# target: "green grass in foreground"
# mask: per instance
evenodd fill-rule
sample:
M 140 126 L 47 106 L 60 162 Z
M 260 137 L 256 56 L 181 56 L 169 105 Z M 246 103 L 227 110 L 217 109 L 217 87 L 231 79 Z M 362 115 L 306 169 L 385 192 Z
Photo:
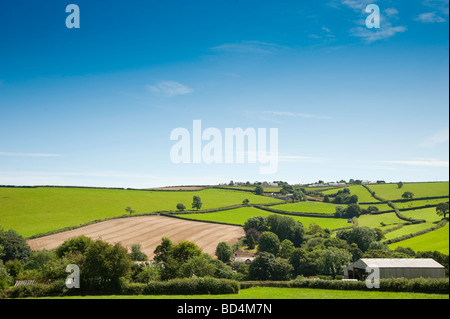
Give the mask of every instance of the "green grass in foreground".
M 197 191 L 148 191 L 76 188 L 40 187 L 38 188 L 0 188 L 0 226 L 6 230 L 13 229 L 25 237 L 71 226 L 77 226 L 81 224 L 96 220 L 126 215 L 125 208 L 129 206 L 138 214 L 166 210 L 176 210 L 177 203 L 183 203 L 189 210 L 191 207 L 193 195 L 201 196 L 203 205 L 202 209 L 216 208 L 239 204 L 246 198 L 252 203 L 266 203 L 279 202 L 279 200 L 250 193 L 238 191 L 215 189 L 208 189 Z
M 241 289 L 239 294 L 219 295 L 174 295 L 152 296 L 145 295 L 131 296 L 120 296 L 116 295 L 110 296 L 97 296 L 75 297 L 66 297 L 63 299 L 179 299 L 183 300 L 192 299 L 449 299 L 449 295 L 430 294 L 418 293 L 388 292 L 374 291 L 353 291 L 331 290 L 321 289 L 299 288 L 279 288 L 257 287 L 246 289 Z M 47 299 L 61 299 L 56 297 Z

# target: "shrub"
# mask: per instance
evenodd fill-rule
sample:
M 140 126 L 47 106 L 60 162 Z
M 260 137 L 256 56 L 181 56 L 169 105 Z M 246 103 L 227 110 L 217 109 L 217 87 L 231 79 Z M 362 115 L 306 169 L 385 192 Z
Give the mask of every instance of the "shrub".
M 230 261 L 231 256 L 233 252 L 233 251 L 229 244 L 225 242 L 221 242 L 217 245 L 215 253 L 219 260 L 223 261 L 221 262 L 226 262 Z
M 160 282 L 151 282 L 143 289 L 143 294 L 152 295 L 186 295 L 209 294 L 213 295 L 218 294 L 237 294 L 239 290 L 239 284 L 238 282 L 226 279 L 218 279 L 207 277 L 202 278 L 176 279 L 173 280 Z

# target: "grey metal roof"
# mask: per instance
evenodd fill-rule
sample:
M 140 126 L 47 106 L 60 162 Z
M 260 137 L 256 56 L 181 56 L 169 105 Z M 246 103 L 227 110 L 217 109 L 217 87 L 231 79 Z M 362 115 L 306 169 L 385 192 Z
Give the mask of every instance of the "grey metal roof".
M 387 268 L 445 268 L 433 259 L 429 258 L 399 258 L 395 259 L 385 258 L 377 258 L 373 259 L 367 258 L 363 258 L 355 262 L 356 263 L 361 262 L 370 267 Z

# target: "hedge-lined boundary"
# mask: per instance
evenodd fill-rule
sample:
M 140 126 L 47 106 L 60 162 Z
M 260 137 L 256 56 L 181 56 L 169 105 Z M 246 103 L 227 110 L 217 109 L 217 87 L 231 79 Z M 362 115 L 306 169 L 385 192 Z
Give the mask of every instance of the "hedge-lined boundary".
M 404 227 L 404 226 L 410 224 L 408 223 L 404 223 L 400 224 L 391 228 L 387 229 L 383 231 L 383 234 L 385 234 L 395 231 Z
M 233 205 L 216 208 L 207 209 L 201 210 L 197 210 L 169 211 L 164 211 L 164 213 L 169 214 L 179 215 L 188 214 L 203 214 L 217 212 L 223 211 L 236 209 L 244 207 L 248 207 L 243 204 L 235 204 L 237 205 Z
M 263 210 L 279 214 L 295 216 L 311 217 L 328 218 L 336 218 L 334 214 L 322 213 L 302 212 L 292 212 L 281 210 L 266 207 L 254 204 L 253 207 Z
M 91 225 L 111 220 L 117 219 L 128 218 L 144 216 L 149 216 L 158 215 L 162 213 L 163 212 L 153 212 L 151 213 L 142 213 L 131 215 L 123 215 L 94 220 L 89 222 L 83 223 L 79 225 L 65 227 L 60 229 L 48 231 L 48 232 L 38 234 L 27 237 L 26 239 L 34 239 L 43 237 L 72 230 Z
M 305 288 L 338 290 L 400 292 L 440 294 L 449 294 L 449 279 L 432 279 L 426 278 L 406 279 L 402 278 L 380 279 L 380 288 L 368 289 L 364 281 L 322 280 L 324 279 L 312 280 L 299 279 L 290 281 L 264 281 L 238 282 L 233 280 L 204 277 L 205 278 L 191 278 L 177 279 L 166 281 L 154 281 L 147 284 L 137 283 L 123 283 L 114 294 L 117 295 L 207 295 L 238 294 L 240 289 L 246 289 L 254 287 L 295 288 Z M 78 292 L 76 289 L 67 290 L 64 280 L 60 280 L 51 284 L 46 284 L 24 285 L 10 288 L 0 293 L 0 299 L 11 298 L 27 298 L 76 296 Z
M 174 218 L 191 221 L 201 222 L 215 224 L 220 224 L 224 225 L 237 226 L 241 227 L 244 225 L 231 223 L 217 221 L 207 220 L 200 220 L 192 218 L 185 217 L 181 215 L 182 216 L 175 214 L 162 213 L 159 215 L 167 217 Z
M 450 197 L 448 196 L 442 195 L 444 196 L 437 196 L 421 197 L 410 199 L 400 199 L 390 200 L 390 201 L 395 203 L 400 202 L 407 202 L 424 200 L 439 199 L 447 199 Z M 379 203 L 381 202 L 360 202 L 359 204 L 365 205 L 376 204 L 381 204 Z M 387 203 L 388 201 L 389 200 L 384 200 L 382 203 Z
M 413 233 L 407 234 L 399 237 L 384 241 L 383 244 L 389 245 L 390 244 L 399 242 L 408 239 L 422 235 L 441 228 L 445 226 L 447 224 L 448 220 L 449 219 L 444 219 L 436 225 L 432 227 Z
M 296 280 L 281 282 L 274 281 L 240 282 L 241 289 L 245 289 L 253 287 L 268 287 L 291 288 L 313 288 L 322 289 L 345 290 L 355 290 L 397 292 L 433 293 L 434 294 L 449 294 L 449 278 L 441 279 L 418 278 L 416 279 L 393 278 L 391 279 L 380 279 L 380 288 L 367 289 L 365 281 L 351 281 L 329 280 L 304 280 Z
M 174 210 L 168 210 L 149 212 L 127 215 L 123 215 L 94 220 L 78 225 L 65 227 L 60 229 L 48 231 L 48 232 L 38 234 L 27 237 L 26 239 L 32 239 L 39 238 L 76 229 L 98 223 L 102 222 L 116 219 L 137 217 L 144 216 L 148 216 L 159 215 L 169 217 L 175 217 L 176 215 L 191 214 L 203 214 L 224 211 L 246 207 L 256 206 L 256 204 L 250 205 L 238 204 L 229 206 L 200 210 L 186 210 L 182 211 Z M 241 225 L 233 224 L 217 222 L 212 222 L 212 223 L 232 225 L 235 226 L 243 226 Z M 187 218 L 182 219 L 204 222 L 211 222 Z M 270 203 L 276 205 L 285 203 Z
M 215 189 L 219 189 L 233 191 L 239 191 L 244 192 L 255 193 L 255 191 L 254 190 L 246 189 L 242 189 L 230 188 L 218 186 L 212 186 L 211 188 Z
M 393 209 L 398 219 L 404 220 L 413 224 L 425 223 L 426 221 L 422 219 L 416 219 L 409 217 L 407 217 L 401 214 L 399 209 L 398 208 L 392 201 L 388 201 L 385 199 L 378 196 L 366 185 L 362 185 L 363 187 L 367 189 L 374 198 L 382 202 L 388 203 L 386 204 Z
M 39 238 L 59 233 L 76 229 L 98 223 L 116 219 L 127 218 L 139 217 L 144 216 L 156 216 L 158 215 L 168 217 L 177 217 L 176 215 L 189 214 L 200 214 L 216 212 L 245 207 L 242 203 L 238 205 L 236 205 L 218 208 L 204 210 L 194 211 L 158 211 L 146 213 L 142 213 L 129 215 L 123 215 L 105 218 L 106 219 L 99 219 L 78 225 L 74 226 L 70 226 L 55 230 L 30 236 L 25 239 L 32 239 Z M 200 221 L 200 220 L 179 217 L 178 218 L 182 219 Z M 243 225 L 232 224 L 228 224 L 230 225 L 239 226 Z M 225 222 L 221 224 L 226 224 Z
M 239 282 L 233 280 L 206 277 L 202 278 L 191 278 L 177 279 L 166 281 L 153 281 L 147 284 L 133 283 L 124 283 L 113 293 L 116 295 L 207 295 L 230 294 L 238 294 L 240 287 Z M 0 299 L 5 298 L 12 298 L 43 297 L 58 296 L 62 297 L 67 296 L 75 296 L 80 293 L 84 295 L 83 291 L 77 291 L 77 289 L 67 289 L 64 281 L 60 280 L 51 284 L 46 284 L 24 285 L 10 288 L 0 293 Z M 102 292 L 96 292 L 97 295 Z

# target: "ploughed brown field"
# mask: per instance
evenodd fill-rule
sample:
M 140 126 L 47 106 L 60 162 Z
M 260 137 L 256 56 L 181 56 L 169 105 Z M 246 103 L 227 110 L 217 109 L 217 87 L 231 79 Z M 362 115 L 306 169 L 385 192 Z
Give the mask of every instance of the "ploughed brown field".
M 209 223 L 185 220 L 174 218 L 159 216 L 141 216 L 137 217 L 123 218 L 110 220 L 47 236 L 28 240 L 27 241 L 32 250 L 53 249 L 57 247 L 66 240 L 73 237 L 84 235 L 95 240 L 100 239 L 113 245 L 118 242 L 129 249 L 134 244 L 141 244 L 141 249 L 152 261 L 154 249 L 161 243 L 161 237 L 167 237 L 175 244 L 184 240 L 194 242 L 205 252 L 215 257 L 215 250 L 218 243 L 223 241 L 231 245 L 237 242 L 245 233 L 242 227 Z

